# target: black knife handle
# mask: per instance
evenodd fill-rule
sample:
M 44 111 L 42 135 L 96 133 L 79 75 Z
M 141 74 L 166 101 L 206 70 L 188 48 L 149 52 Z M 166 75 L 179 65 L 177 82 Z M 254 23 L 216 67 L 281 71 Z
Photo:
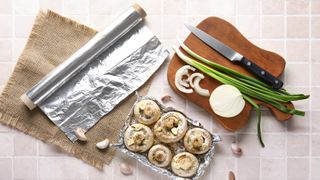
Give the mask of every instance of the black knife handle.
M 273 89 L 279 89 L 283 86 L 283 82 L 279 79 L 275 77 L 248 59 L 244 57 L 243 57 L 240 62 L 244 67 L 255 75 L 260 79 L 262 80 L 269 85 L 273 87 Z

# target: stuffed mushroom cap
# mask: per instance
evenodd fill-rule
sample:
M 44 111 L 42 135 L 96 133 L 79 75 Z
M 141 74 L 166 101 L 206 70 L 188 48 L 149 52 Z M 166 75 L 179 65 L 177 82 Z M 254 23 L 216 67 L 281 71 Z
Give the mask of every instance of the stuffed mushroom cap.
M 174 156 L 171 163 L 171 168 L 173 172 L 177 175 L 181 177 L 190 177 L 196 174 L 199 164 L 198 159 L 192 154 L 188 152 L 181 152 L 183 153 L 179 153 Z
M 211 136 L 207 130 L 200 128 L 194 128 L 189 130 L 188 130 L 184 138 L 184 145 L 187 151 L 194 154 L 203 154 L 207 152 L 210 148 L 212 144 L 212 140 Z
M 164 145 L 160 144 L 158 144 L 153 146 L 152 146 L 148 153 L 148 158 L 150 162 L 156 166 L 161 167 L 165 167 L 169 165 L 171 161 L 172 157 L 172 153 L 170 149 Z
M 144 152 L 148 150 L 153 145 L 154 139 L 153 134 L 150 128 L 142 124 L 132 124 L 134 125 L 130 125 L 126 130 L 124 136 L 124 143 L 127 148 L 131 151 L 136 152 Z
M 139 122 L 146 125 L 150 125 L 154 123 L 158 120 L 159 120 L 161 114 L 160 107 L 154 101 L 150 100 L 141 100 L 135 105 L 134 110 L 134 118 Z
M 154 126 L 154 133 L 155 135 L 161 142 L 166 143 L 173 143 L 178 141 L 182 139 L 186 132 L 188 128 L 187 121 L 185 117 L 185 116 L 178 112 L 169 112 L 165 114 L 161 116 L 161 117 Z

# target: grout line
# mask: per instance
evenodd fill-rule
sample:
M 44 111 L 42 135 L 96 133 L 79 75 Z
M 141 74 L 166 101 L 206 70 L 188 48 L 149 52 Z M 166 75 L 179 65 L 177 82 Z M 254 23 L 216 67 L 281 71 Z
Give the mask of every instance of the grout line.
M 39 159 L 39 140 L 36 140 L 36 170 L 37 168 L 36 173 L 36 179 L 39 180 L 40 178 L 40 174 Z M 39 9 L 40 7 L 40 1 L 37 1 L 38 5 Z
M 287 1 L 284 1 L 284 23 L 285 21 L 284 28 L 284 46 L 284 58 L 287 59 L 287 39 L 288 41 L 287 32 L 288 32 L 287 25 Z M 288 153 L 287 155 L 288 149 L 288 124 L 289 123 L 285 122 L 285 158 L 284 156 L 285 162 L 285 179 L 287 180 L 288 178 Z M 286 80 L 286 76 L 284 73 L 284 78 L 283 76 L 284 81 Z
M 262 43 L 261 37 L 262 39 L 262 14 L 263 16 L 262 7 L 262 1 L 259 1 L 259 14 L 260 12 L 259 17 L 259 39 L 258 41 L 260 48 Z M 261 150 L 261 146 L 259 149 L 259 179 L 261 180 L 263 175 L 262 172 L 262 165 Z M 263 126 L 263 120 L 261 123 L 261 130 Z
M 319 17 L 320 15 L 320 14 L 313 14 L 309 16 L 308 14 L 287 14 L 287 17 Z M 282 17 L 286 15 L 284 14 L 263 14 L 263 16 L 268 17 Z M 200 16 L 206 17 L 209 15 L 207 14 L 201 14 L 191 15 L 190 13 L 188 16 L 186 12 L 185 15 L 189 17 Z M 247 17 L 253 16 L 257 16 L 260 14 L 238 14 L 238 16 L 244 16 L 242 17 L 249 16 Z M 214 14 L 220 17 L 229 17 L 234 16 L 230 14 Z M 68 13 L 68 15 L 74 16 L 81 15 L 85 15 L 82 13 Z M 34 16 L 34 14 L 30 14 L 32 13 L 28 14 L 17 14 L 17 16 Z M 111 14 L 92 14 L 93 15 L 110 15 L 112 14 L 117 15 L 118 14 L 114 14 L 116 12 L 112 12 Z M 180 16 L 184 14 L 167 14 L 169 15 L 176 16 Z M 0 14 L 0 18 L 2 16 L 11 16 L 8 14 Z M 152 15 L 157 15 L 157 13 L 152 13 L 154 14 L 149 14 Z
M 235 24 L 237 27 L 239 22 L 238 17 L 239 19 L 238 14 L 238 3 L 240 3 L 236 0 L 234 5 L 235 7 L 234 6 L 235 10 L 234 8 L 235 14 Z M 236 178 L 237 177 L 239 176 L 238 165 L 239 161 L 238 163 L 238 158 L 234 157 L 234 161 L 235 165 L 234 164 Z M 238 136 L 239 132 L 236 132 L 235 135 L 235 139 L 238 144 L 238 139 L 239 141 Z
M 36 153 L 37 151 L 36 156 L 36 163 L 37 161 L 36 166 L 36 170 L 37 168 L 36 174 L 37 180 L 39 180 L 40 176 L 39 177 L 40 172 L 39 165 L 39 152 L 40 154 L 39 149 L 39 140 L 36 140 Z
M 293 17 L 309 17 L 309 15 L 307 14 L 263 14 L 263 16 L 268 17 L 282 17 L 286 16 Z M 238 14 L 237 12 L 237 16 L 256 16 L 260 14 Z M 310 17 L 319 17 L 320 15 L 320 14 L 312 14 L 314 15 L 310 15 Z M 208 16 L 208 14 L 197 14 L 197 16 Z M 179 14 L 169 14 L 172 15 L 181 15 Z M 229 16 L 227 15 L 226 15 L 222 14 L 221 16 Z M 190 16 L 195 16 L 193 15 L 187 15 Z M 216 14 L 219 15 L 220 17 L 220 15 L 221 14 Z
M 11 62 L 13 66 L 13 64 L 15 55 L 14 50 L 16 46 L 15 45 L 15 10 L 14 6 L 15 4 L 14 2 L 16 1 L 12 1 L 11 3 L 12 7 L 11 15 L 12 15 L 11 19 L 12 27 L 12 33 L 11 37 L 12 38 L 11 40 L 12 44 L 11 51 L 12 49 L 11 58 Z M 14 168 L 14 155 L 15 151 L 14 140 L 15 135 L 16 134 L 12 133 L 12 139 L 13 143 L 12 144 L 13 148 L 13 152 L 11 158 L 11 169 L 12 167 L 11 174 L 12 172 L 11 177 L 13 180 L 15 175 Z
M 257 40 L 272 41 L 290 40 L 291 41 L 307 41 L 310 39 L 308 38 L 265 38 L 250 37 L 252 38 L 248 38 L 248 40 Z M 162 38 L 162 40 L 175 40 L 175 38 Z M 320 40 L 320 38 L 313 38 L 311 39 L 316 41 Z M 181 16 L 181 17 L 184 15 L 178 15 L 176 16 Z M 191 17 L 196 17 L 194 16 L 188 16 Z M 169 15 L 167 16 L 171 16 L 173 15 Z M 233 22 L 228 21 L 231 23 Z M 228 17 L 231 18 L 233 17 Z M 199 17 L 198 15 L 197 17 Z M 1 37 L 0 39 L 2 39 Z
M 308 40 L 309 48 L 309 53 L 308 51 L 309 59 L 309 93 L 311 96 L 312 88 L 312 71 L 311 48 L 311 1 L 309 1 L 309 18 L 308 22 L 309 30 L 309 42 Z M 309 106 L 309 142 L 309 179 L 311 179 L 312 173 L 311 159 L 312 149 L 312 108 L 312 100 L 310 97 Z
M 160 21 L 161 23 L 160 32 L 161 30 L 160 35 L 162 39 L 164 36 L 164 27 L 163 29 L 164 25 L 163 27 L 164 23 L 164 4 L 163 0 L 161 0 L 161 5 L 160 9 L 161 7 L 160 14 L 161 17 Z M 161 82 L 161 87 L 159 88 L 162 93 L 162 95 L 165 90 L 165 88 L 163 87 L 165 87 L 163 82 Z M 160 177 L 161 180 L 163 180 L 165 178 L 162 174 Z M 185 13 L 186 13 L 186 9 L 185 9 Z M 183 7 L 185 8 L 186 8 L 187 7 Z M 152 87 L 152 82 L 151 85 Z M 164 41 L 163 39 L 162 41 Z
M 85 15 L 86 15 L 85 21 L 87 22 L 82 22 L 89 25 L 90 25 L 90 8 L 91 10 L 90 5 L 90 1 L 88 0 L 86 2 L 87 4 L 86 9 L 87 7 L 86 11 Z M 87 173 L 86 174 L 86 179 L 89 180 L 89 166 L 86 166 Z
M 242 157 L 259 158 L 259 157 L 263 158 L 278 159 L 282 159 L 285 157 L 281 156 L 269 156 L 251 155 L 247 155 Z M 45 155 L 38 158 L 41 159 L 53 159 L 58 158 L 56 159 L 67 158 L 74 158 L 72 157 L 67 154 L 64 156 L 51 156 Z M 232 155 L 227 155 L 225 156 L 217 156 L 213 158 L 228 158 L 232 159 L 237 158 L 239 159 L 240 158 Z M 31 159 L 35 157 L 34 155 L 30 155 L 20 156 L 20 155 L 15 157 L 19 158 L 23 158 L 27 159 L 29 158 Z M 309 157 L 309 155 L 301 156 L 297 156 L 297 155 L 295 156 L 287 156 L 290 158 L 299 158 L 304 159 Z M 12 156 L 10 155 L 6 155 L 4 156 L 0 156 L 0 159 L 12 158 Z M 316 155 L 318 156 L 312 156 L 312 158 L 320 159 L 320 155 Z

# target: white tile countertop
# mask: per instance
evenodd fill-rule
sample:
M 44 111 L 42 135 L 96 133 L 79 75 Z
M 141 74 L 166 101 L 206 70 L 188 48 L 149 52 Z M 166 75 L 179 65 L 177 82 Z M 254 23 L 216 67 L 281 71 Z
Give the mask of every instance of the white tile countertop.
M 312 95 L 310 99 L 296 103 L 297 107 L 306 111 L 306 117 L 296 117 L 285 123 L 281 123 L 275 120 L 268 111 L 264 111 L 262 123 L 265 148 L 260 148 L 256 133 L 256 120 L 253 114 L 248 127 L 236 133 L 231 133 L 224 130 L 205 112 L 190 102 L 184 100 L 174 93 L 168 85 L 166 78 L 166 70 L 167 62 L 155 76 L 149 94 L 158 98 L 168 93 L 174 100 L 168 104 L 184 111 L 194 119 L 198 120 L 212 132 L 219 133 L 224 140 L 218 145 L 217 153 L 202 179 L 226 180 L 230 170 L 234 171 L 238 180 L 320 180 L 320 45 L 320 0 L 152 0 L 58 0 L 0 0 L 0 90 L 4 86 L 25 43 L 38 10 L 48 8 L 100 30 L 112 20 L 114 16 L 134 2 L 139 3 L 148 12 L 147 21 L 149 26 L 169 49 L 189 32 L 184 27 L 184 23 L 195 25 L 203 19 L 209 16 L 220 16 L 233 24 L 252 42 L 261 47 L 278 53 L 286 59 L 287 64 L 283 79 L 288 90 Z M 104 171 L 99 171 L 92 167 L 50 145 L 44 143 L 0 124 L 0 179 L 94 179 L 168 179 L 149 170 L 137 162 L 118 153 L 110 166 L 106 166 Z M 124 160 L 133 166 L 134 173 L 130 176 L 123 176 L 119 170 L 119 165 Z M 230 145 L 232 141 L 237 141 L 243 149 L 243 156 L 235 157 L 230 150 Z

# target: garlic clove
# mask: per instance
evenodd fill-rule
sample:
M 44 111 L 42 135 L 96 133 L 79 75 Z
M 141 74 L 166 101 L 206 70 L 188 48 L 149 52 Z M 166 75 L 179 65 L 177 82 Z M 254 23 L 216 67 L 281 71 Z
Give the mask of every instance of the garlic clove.
M 235 180 L 235 175 L 233 171 L 229 171 L 229 175 L 228 176 L 229 180 Z
M 133 174 L 133 170 L 132 169 L 128 164 L 123 162 L 123 163 L 120 164 L 120 169 L 121 173 L 125 175 L 129 175 Z
M 97 143 L 96 142 L 96 146 L 97 148 L 102 150 L 108 148 L 109 146 L 109 142 L 110 142 L 108 138 L 106 138 L 106 139 Z
M 76 127 L 75 134 L 80 141 L 85 141 L 83 142 L 87 141 L 87 137 L 85 135 L 85 130 L 79 127 L 77 129 Z
M 231 150 L 233 153 L 234 154 L 239 156 L 242 155 L 242 150 L 239 146 L 238 144 L 234 143 L 232 143 L 231 146 Z
M 166 103 L 172 100 L 172 97 L 170 95 L 166 95 L 162 97 L 161 100 L 163 103 Z

